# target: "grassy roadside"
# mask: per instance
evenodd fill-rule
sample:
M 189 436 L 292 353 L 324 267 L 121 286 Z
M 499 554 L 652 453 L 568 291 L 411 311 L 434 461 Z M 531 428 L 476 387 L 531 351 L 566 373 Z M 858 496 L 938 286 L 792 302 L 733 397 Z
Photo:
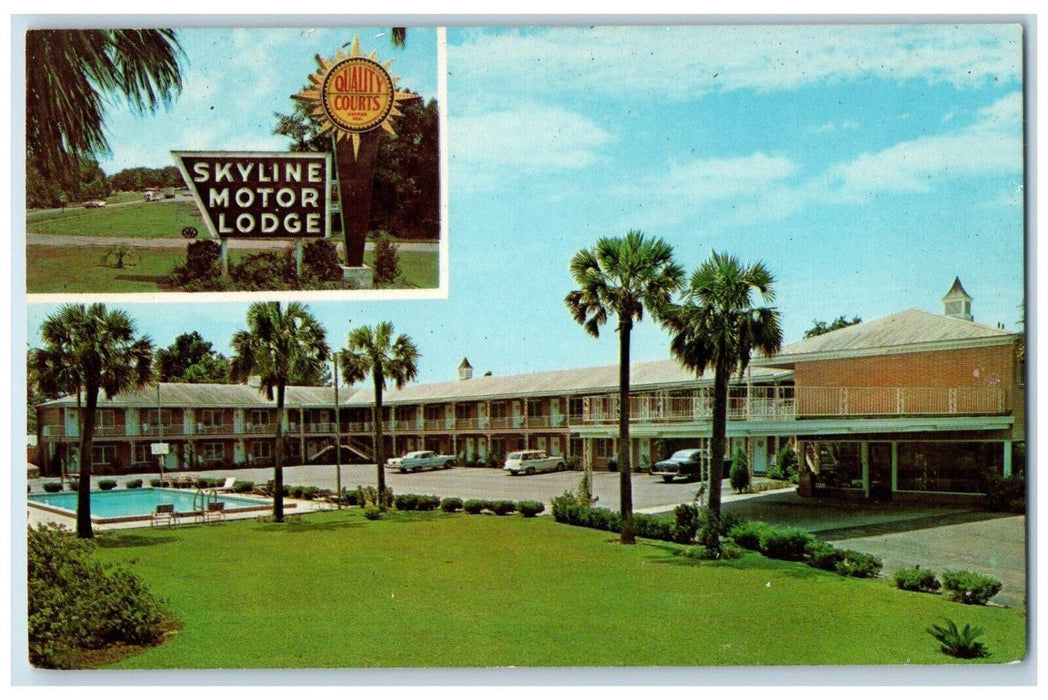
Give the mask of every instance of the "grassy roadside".
M 701 563 L 675 556 L 678 546 L 644 541 L 636 547 L 619 547 L 607 533 L 556 524 L 551 518 L 537 518 L 400 513 L 372 523 L 355 510 L 315 514 L 284 526 L 244 520 L 216 526 L 115 532 L 99 537 L 101 558 L 128 563 L 183 623 L 183 629 L 164 645 L 122 661 L 120 668 L 220 668 L 552 666 L 911 664 L 962 663 L 940 653 L 925 628 L 948 617 L 982 627 L 992 656 L 983 662 L 1002 663 L 1023 658 L 1026 620 L 1020 610 L 963 606 L 932 595 L 900 592 L 883 580 L 848 579 L 802 565 L 769 560 L 750 553 L 737 562 Z
M 71 207 L 64 210 L 30 213 L 27 217 L 27 232 L 33 234 L 77 235 L 94 236 L 132 237 L 147 239 L 165 238 L 180 239 L 182 227 L 192 226 L 202 233 L 207 231 L 193 201 L 161 201 L 93 209 Z
M 174 266 L 184 262 L 185 250 L 161 248 L 137 248 L 138 260 L 133 266 L 117 269 L 102 260 L 109 249 L 102 247 L 83 247 L 56 245 L 28 245 L 26 257 L 27 293 L 147 293 L 177 290 L 166 282 Z M 403 277 L 408 288 L 436 288 L 439 283 L 438 252 L 400 252 L 400 260 Z M 235 250 L 230 256 L 235 262 L 254 250 Z M 365 264 L 373 265 L 373 252 L 365 253 Z

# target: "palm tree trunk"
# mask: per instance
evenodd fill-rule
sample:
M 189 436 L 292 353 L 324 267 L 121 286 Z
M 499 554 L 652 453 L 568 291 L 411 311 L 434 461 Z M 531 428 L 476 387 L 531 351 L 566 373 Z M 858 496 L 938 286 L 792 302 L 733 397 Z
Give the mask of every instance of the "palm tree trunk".
M 621 321 L 619 331 L 620 358 L 619 379 L 619 441 L 617 455 L 620 480 L 621 540 L 621 544 L 636 544 L 633 517 L 633 512 L 630 455 L 630 411 L 629 398 L 630 376 L 630 339 L 632 322 L 628 315 Z
M 384 453 L 382 422 L 383 398 L 383 391 L 384 378 L 380 367 L 376 365 L 373 375 L 375 399 L 373 421 L 373 448 L 376 463 L 378 494 L 377 498 L 380 509 L 384 511 L 388 505 L 385 498 L 386 483 L 384 465 L 385 460 Z
M 280 523 L 284 522 L 283 481 L 283 461 L 284 457 L 283 426 L 285 415 L 284 403 L 285 395 L 285 386 L 282 380 L 277 387 L 277 412 L 276 443 L 274 447 L 274 504 L 273 517 L 275 522 Z
M 95 386 L 87 385 L 86 390 L 86 405 L 84 411 L 83 427 L 80 438 L 80 475 L 78 487 L 77 508 L 77 537 L 87 539 L 92 538 L 91 511 L 90 494 L 91 488 L 90 479 L 92 471 L 92 443 L 99 388 Z
M 709 504 L 709 524 L 704 541 L 707 549 L 711 551 L 720 551 L 719 532 L 721 514 L 721 497 L 724 456 L 726 444 L 726 423 L 729 376 L 730 369 L 726 363 L 720 362 L 715 367 L 714 397 L 710 465 Z

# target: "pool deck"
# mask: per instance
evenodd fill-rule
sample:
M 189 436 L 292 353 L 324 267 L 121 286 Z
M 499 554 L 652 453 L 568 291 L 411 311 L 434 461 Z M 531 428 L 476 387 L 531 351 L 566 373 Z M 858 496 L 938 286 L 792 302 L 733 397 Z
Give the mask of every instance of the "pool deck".
M 47 523 L 54 523 L 72 530 L 76 530 L 76 520 L 73 514 L 68 515 L 40 507 L 27 506 L 27 522 L 30 527 Z M 135 519 L 122 518 L 109 522 L 93 522 L 93 530 L 98 531 L 151 527 L 151 515 Z M 329 505 L 300 499 L 284 498 L 285 514 L 292 517 L 303 514 L 329 509 Z M 223 520 L 235 520 L 256 519 L 271 515 L 272 500 L 256 497 L 260 504 L 268 506 L 269 510 L 262 512 L 255 510 L 243 512 L 226 512 Z M 201 517 L 190 514 L 183 514 L 177 527 L 204 525 Z M 237 494 L 237 498 L 251 498 L 251 496 Z M 218 524 L 210 521 L 207 525 Z M 162 525 L 158 527 L 169 527 L 169 525 Z

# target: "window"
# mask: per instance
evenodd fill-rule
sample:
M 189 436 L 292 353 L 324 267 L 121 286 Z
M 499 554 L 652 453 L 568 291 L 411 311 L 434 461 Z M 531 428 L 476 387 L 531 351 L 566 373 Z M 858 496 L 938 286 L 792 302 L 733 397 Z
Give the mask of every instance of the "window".
M 145 411 L 142 422 L 144 426 L 149 426 L 155 430 L 157 425 L 160 424 L 166 429 L 172 427 L 172 413 L 170 409 L 162 409 L 159 413 L 157 409 L 149 409 Z
M 612 439 L 594 439 L 593 442 L 594 456 L 600 458 L 615 457 L 615 453 Z
M 151 452 L 151 444 L 136 444 L 134 447 L 134 463 L 155 463 L 157 459 Z
M 251 444 L 250 453 L 252 458 L 256 460 L 268 459 L 272 458 L 272 441 L 253 441 Z
M 841 489 L 854 488 L 863 489 L 862 475 L 861 442 L 843 442 L 817 441 L 815 445 L 817 456 L 816 463 L 818 467 L 816 474 L 816 484 L 828 488 L 837 488 Z
M 111 409 L 101 409 L 96 412 L 96 429 L 109 430 L 114 429 L 116 425 L 115 420 L 115 411 Z
M 92 456 L 92 464 L 97 465 L 106 465 L 113 464 L 117 456 L 117 450 L 115 445 L 94 445 L 91 452 Z
M 964 493 L 986 493 L 987 474 L 1001 474 L 1003 470 L 1003 447 L 1001 443 L 983 442 L 975 443 L 953 442 L 900 442 L 898 446 L 897 489 L 901 491 L 922 491 Z
M 247 412 L 247 423 L 250 425 L 261 426 L 268 425 L 272 422 L 271 413 L 269 410 L 263 409 L 252 409 Z
M 225 456 L 224 444 L 220 442 L 203 442 L 198 447 L 198 456 L 205 462 L 220 462 L 224 460 Z
M 224 422 L 223 409 L 201 409 L 198 413 L 198 419 L 201 425 L 210 428 L 221 427 Z

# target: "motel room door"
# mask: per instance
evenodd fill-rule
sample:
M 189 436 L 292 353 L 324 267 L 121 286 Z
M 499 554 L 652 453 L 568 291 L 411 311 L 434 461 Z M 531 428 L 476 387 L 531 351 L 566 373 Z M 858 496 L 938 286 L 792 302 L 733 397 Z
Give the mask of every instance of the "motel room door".
M 869 472 L 869 494 L 871 499 L 878 501 L 890 501 L 892 497 L 892 448 L 891 443 L 871 442 L 868 446 Z

